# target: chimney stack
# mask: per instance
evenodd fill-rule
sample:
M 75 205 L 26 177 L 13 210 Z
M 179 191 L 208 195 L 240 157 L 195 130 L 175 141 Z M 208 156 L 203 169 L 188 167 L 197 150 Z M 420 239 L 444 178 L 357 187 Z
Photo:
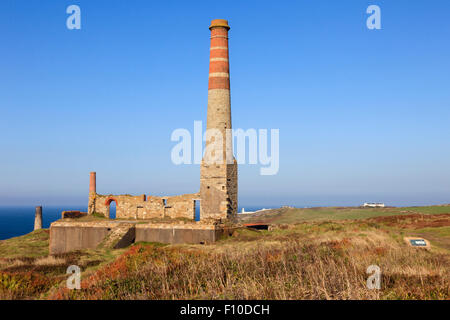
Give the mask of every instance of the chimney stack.
M 90 172 L 90 185 L 89 192 L 90 194 L 93 193 L 95 194 L 96 192 L 96 172 Z
M 227 20 L 220 19 L 212 20 L 209 28 L 211 32 L 210 47 L 209 81 L 208 86 L 207 130 L 213 129 L 222 134 L 222 143 L 223 159 L 222 163 L 209 163 L 203 159 L 202 162 L 200 176 L 200 186 L 201 202 L 200 219 L 227 219 L 237 214 L 237 164 L 232 153 L 232 141 L 227 142 L 228 134 L 227 130 L 232 130 L 231 115 L 230 84 L 228 39 L 228 32 L 230 28 Z M 205 142 L 207 147 L 213 140 Z
M 42 206 L 37 206 L 35 209 L 35 215 L 34 230 L 38 230 L 42 229 Z
M 230 90 L 229 73 L 229 66 L 228 35 L 229 26 L 227 20 L 217 19 L 212 21 L 209 28 L 211 31 L 210 56 L 209 81 L 209 90 L 216 89 Z
M 90 172 L 90 176 L 89 195 L 88 210 L 88 214 L 92 214 L 95 212 L 95 208 L 96 190 L 96 172 Z

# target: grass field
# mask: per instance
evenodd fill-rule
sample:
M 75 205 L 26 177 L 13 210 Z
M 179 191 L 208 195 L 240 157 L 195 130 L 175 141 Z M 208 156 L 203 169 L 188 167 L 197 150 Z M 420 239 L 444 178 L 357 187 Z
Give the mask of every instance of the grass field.
M 47 252 L 48 234 L 45 230 L 0 242 L 0 298 L 5 299 L 450 299 L 450 207 L 368 209 L 344 208 L 279 209 L 258 217 L 247 217 L 246 222 L 271 221 L 271 231 L 238 230 L 230 237 L 209 245 L 167 245 L 151 243 L 138 243 L 126 249 L 114 250 L 87 250 L 49 257 Z M 82 271 L 82 290 L 68 290 L 65 286 L 67 265 L 78 264 Z M 378 265 L 382 272 L 381 290 L 370 290 L 366 288 L 367 268 L 371 265 Z M 421 236 L 431 241 L 431 250 L 412 248 L 402 239 L 406 236 Z
M 9 239 L 8 240 L 0 241 L 0 258 L 18 258 L 16 257 L 28 258 L 39 257 L 48 255 L 48 248 L 49 230 L 37 230 L 39 231 L 32 232 L 26 235 Z
M 284 208 L 265 211 L 260 215 L 253 215 L 242 219 L 242 221 L 251 222 L 265 222 L 273 224 L 289 224 L 308 221 L 333 220 L 344 220 L 348 219 L 352 220 L 357 219 L 364 219 L 382 216 L 387 216 L 411 214 L 450 214 L 450 206 L 429 206 L 427 207 L 412 207 L 390 208 L 371 208 L 349 207 L 336 207 L 300 208 Z

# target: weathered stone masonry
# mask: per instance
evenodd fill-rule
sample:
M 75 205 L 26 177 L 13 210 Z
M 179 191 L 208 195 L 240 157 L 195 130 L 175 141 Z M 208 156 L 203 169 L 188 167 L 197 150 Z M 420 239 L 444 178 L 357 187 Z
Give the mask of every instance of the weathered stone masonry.
M 163 197 L 140 195 L 142 196 L 122 195 L 100 195 L 95 193 L 90 196 L 90 203 L 89 207 L 91 211 L 87 214 L 97 213 L 106 217 L 110 217 L 110 206 L 113 201 L 116 203 L 116 218 L 121 219 L 140 219 L 163 218 L 185 218 L 193 220 L 195 213 L 195 200 L 199 200 L 199 194 L 191 194 L 168 197 Z
M 96 193 L 96 172 L 91 172 L 88 214 L 96 213 L 110 218 L 110 206 L 112 202 L 116 202 L 116 218 L 123 219 L 141 219 L 164 218 L 185 218 L 194 220 L 195 212 L 195 200 L 200 200 L 199 193 L 164 197 L 142 195 L 138 196 L 126 195 L 101 195 Z

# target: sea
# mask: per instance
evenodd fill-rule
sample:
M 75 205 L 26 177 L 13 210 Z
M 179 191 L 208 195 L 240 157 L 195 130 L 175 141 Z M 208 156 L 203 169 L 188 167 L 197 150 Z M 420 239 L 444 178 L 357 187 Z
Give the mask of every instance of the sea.
M 35 207 L 0 207 L 0 240 L 2 240 L 23 235 L 33 231 L 34 225 Z M 57 207 L 47 207 L 43 206 L 43 228 L 49 228 L 51 223 L 61 218 L 62 211 L 67 210 L 67 208 Z M 70 210 L 75 210 L 86 211 L 87 207 L 70 207 Z
M 35 207 L 0 207 L 0 240 L 3 240 L 23 235 L 32 232 L 34 227 Z M 43 206 L 43 228 L 49 228 L 51 223 L 61 218 L 62 211 L 69 210 L 67 207 L 47 206 Z M 86 207 L 76 207 L 70 206 L 70 210 L 78 210 L 84 212 L 88 211 Z M 245 208 L 245 211 L 256 211 L 263 208 L 250 206 Z M 239 213 L 241 212 L 242 208 L 240 208 Z

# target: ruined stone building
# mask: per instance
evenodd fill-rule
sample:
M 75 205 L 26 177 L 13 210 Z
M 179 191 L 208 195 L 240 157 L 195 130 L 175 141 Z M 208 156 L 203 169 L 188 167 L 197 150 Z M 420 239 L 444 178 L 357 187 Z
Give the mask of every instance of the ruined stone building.
M 226 143 L 226 130 L 232 128 L 231 119 L 228 34 L 229 28 L 227 20 L 218 19 L 212 21 L 209 28 L 211 32 L 207 116 L 207 130 L 214 129 L 220 132 L 224 138 L 222 149 L 224 153 L 223 162 L 211 164 L 203 159 L 200 170 L 200 191 L 197 193 L 174 196 L 162 197 L 147 195 L 134 196 L 128 195 L 101 195 L 96 192 L 96 173 L 91 171 L 90 180 L 88 214 L 96 213 L 106 217 L 110 217 L 110 206 L 112 202 L 116 202 L 116 218 L 129 219 L 180 218 L 195 219 L 196 203 L 200 203 L 200 220 L 204 221 L 232 219 L 237 213 L 238 206 L 237 179 L 237 163 L 232 154 L 232 143 Z M 226 160 L 229 155 L 233 158 L 230 162 Z
M 99 195 L 96 189 L 96 173 L 91 171 L 90 182 L 88 212 L 66 211 L 62 213 L 62 219 L 52 223 L 50 227 L 49 253 L 54 254 L 89 248 L 122 248 L 138 241 L 172 243 L 211 243 L 223 236 L 229 235 L 239 226 L 233 223 L 238 209 L 237 164 L 232 152 L 232 142 L 227 133 L 231 127 L 230 82 L 229 71 L 228 38 L 229 27 L 227 20 L 212 20 L 210 27 L 211 35 L 207 120 L 207 131 L 212 130 L 220 134 L 206 141 L 206 150 L 212 145 L 215 147 L 211 153 L 223 154 L 221 158 L 212 162 L 206 151 L 200 166 L 200 189 L 198 193 L 163 197 L 148 195 Z M 110 218 L 110 206 L 114 201 L 116 205 L 116 219 L 103 219 Z M 200 201 L 200 214 L 199 221 L 195 220 L 196 205 Z M 220 135 L 223 139 L 217 139 Z

